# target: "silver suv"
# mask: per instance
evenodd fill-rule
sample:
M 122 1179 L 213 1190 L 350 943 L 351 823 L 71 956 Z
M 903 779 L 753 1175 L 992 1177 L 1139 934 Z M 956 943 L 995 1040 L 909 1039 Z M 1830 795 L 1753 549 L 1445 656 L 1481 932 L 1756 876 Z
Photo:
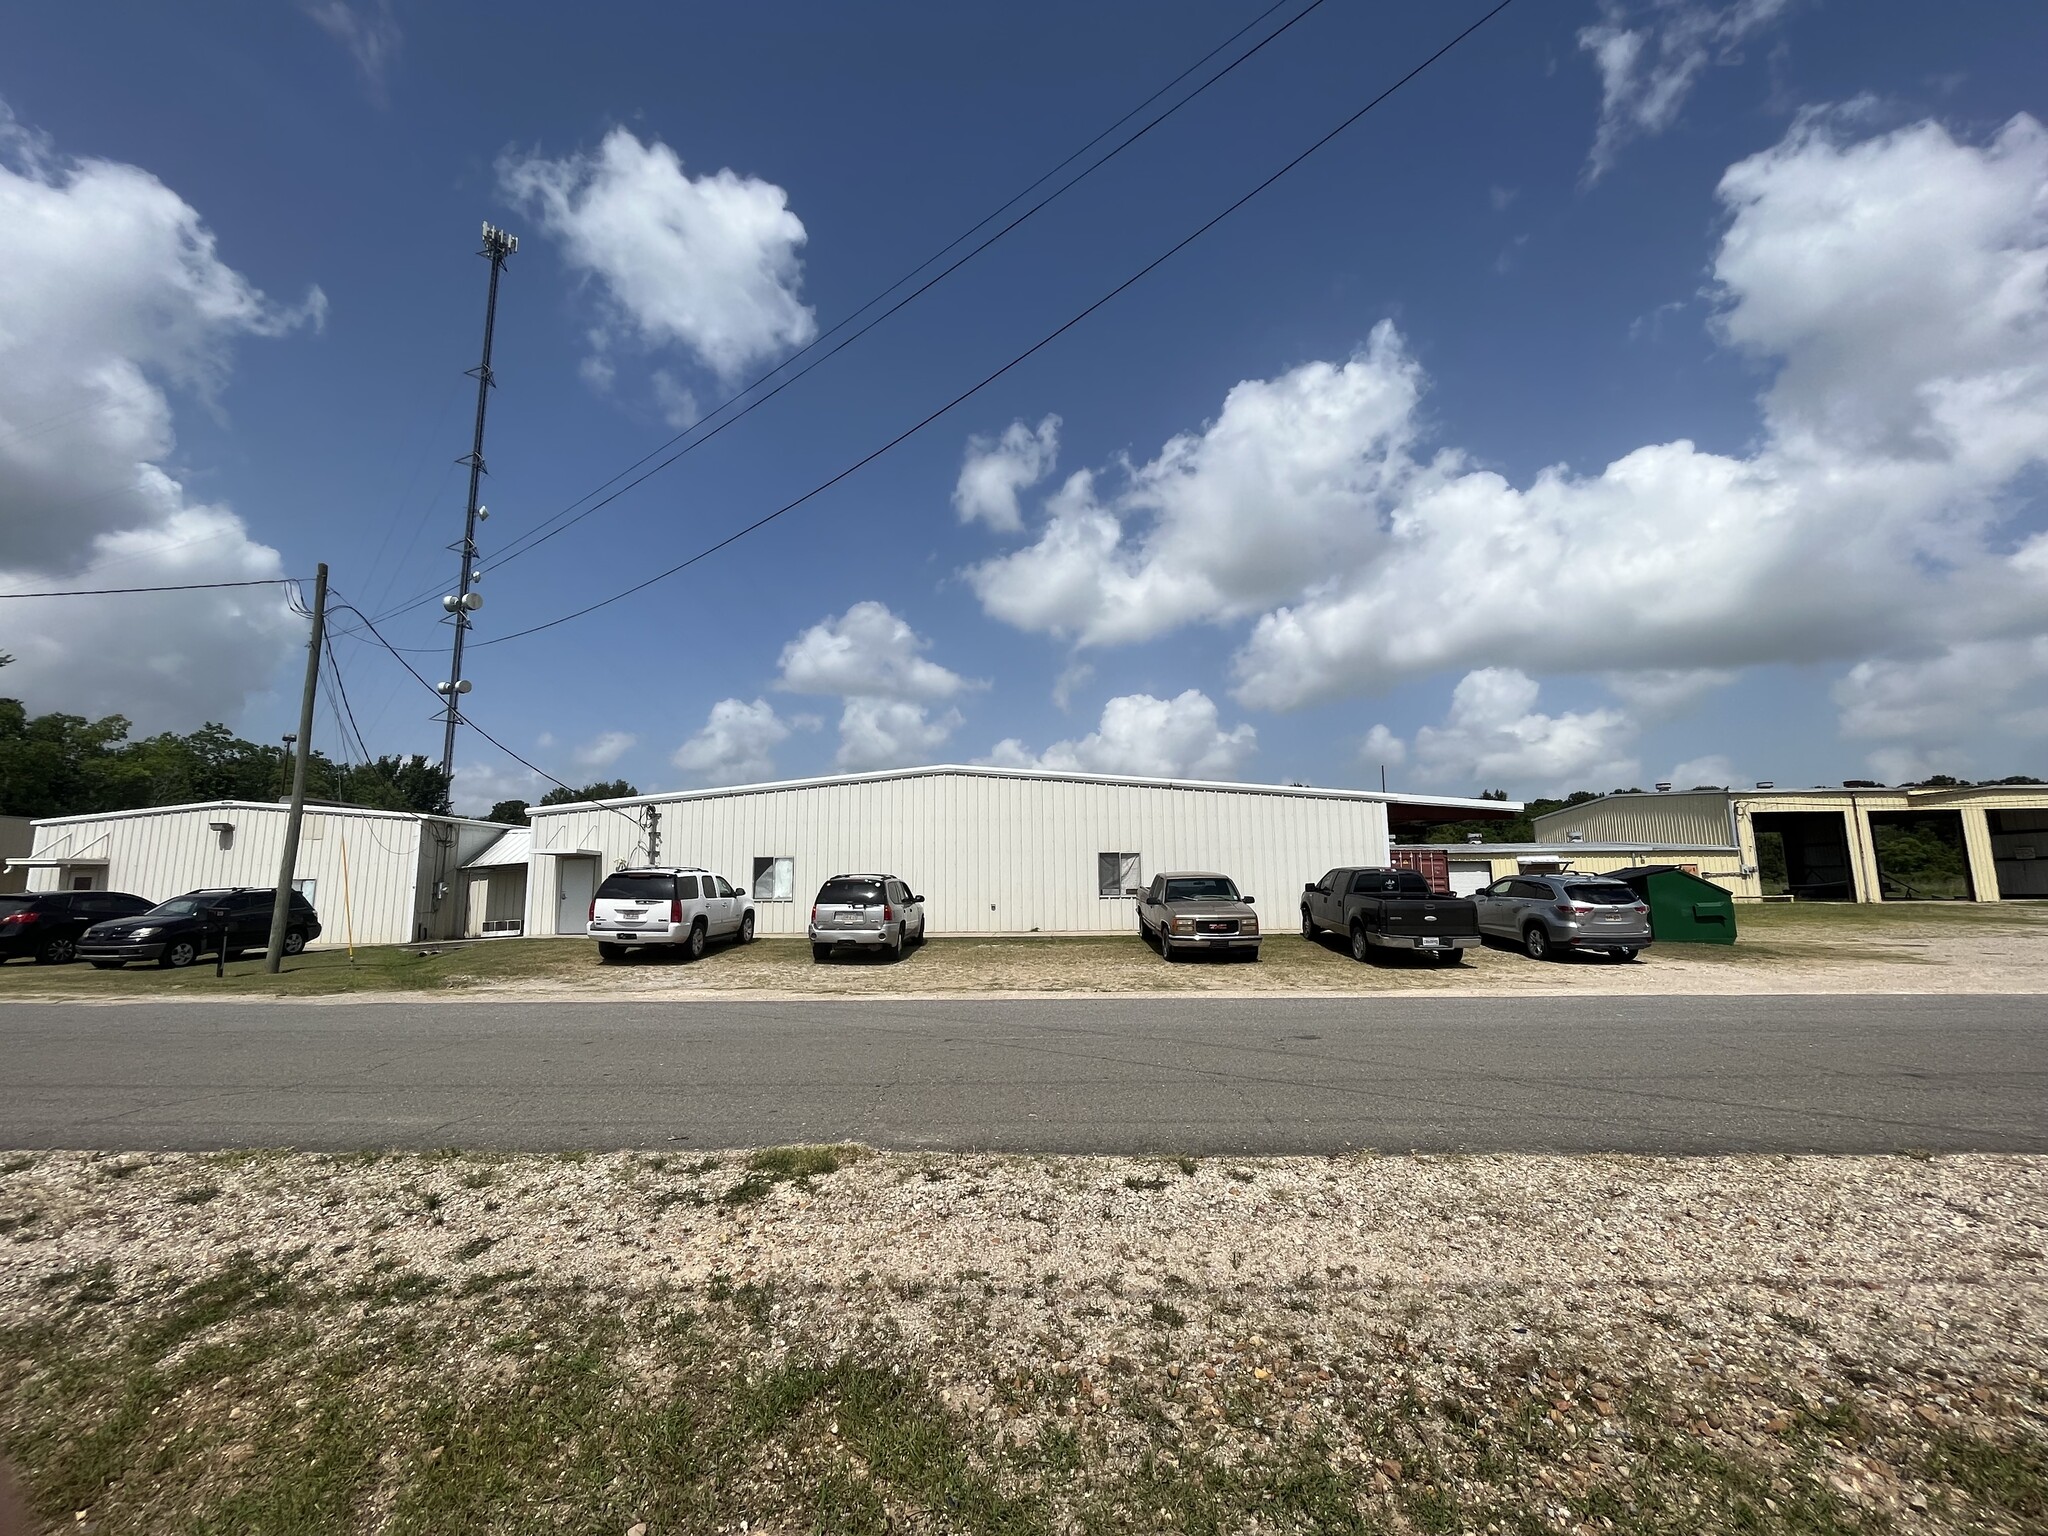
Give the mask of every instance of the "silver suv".
M 834 948 L 842 945 L 884 950 L 892 959 L 900 958 L 906 947 L 924 942 L 926 922 L 922 896 L 913 893 L 909 885 L 898 877 L 881 874 L 843 874 L 830 877 L 821 888 L 812 907 L 808 932 L 815 962 L 828 961 Z
M 712 938 L 733 938 L 744 945 L 754 938 L 755 914 L 752 898 L 719 876 L 698 868 L 657 867 L 619 870 L 604 879 L 590 905 L 588 931 L 596 940 L 601 962 L 621 960 L 629 948 L 645 946 L 679 947 L 689 959 L 700 958 Z
M 1519 943 L 1532 959 L 1552 958 L 1566 950 L 1600 951 L 1630 962 L 1652 942 L 1648 907 L 1633 889 L 1615 880 L 1592 874 L 1522 875 L 1496 880 L 1474 896 L 1480 932 L 1485 936 Z

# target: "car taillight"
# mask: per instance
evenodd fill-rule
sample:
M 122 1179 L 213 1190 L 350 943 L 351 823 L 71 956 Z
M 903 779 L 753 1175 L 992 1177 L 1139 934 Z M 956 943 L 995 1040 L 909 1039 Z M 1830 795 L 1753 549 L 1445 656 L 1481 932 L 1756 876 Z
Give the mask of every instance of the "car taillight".
M 683 919 L 682 901 L 679 897 L 671 898 L 669 918 L 670 923 L 680 923 Z
M 595 921 L 595 900 L 593 899 L 589 905 L 587 916 L 587 921 Z
M 1638 914 L 1647 914 L 1649 910 L 1646 904 L 1638 903 L 1631 909 Z
M 32 911 L 21 911 L 9 915 L 0 921 L 0 926 L 9 925 L 25 925 L 39 921 L 39 914 Z
M 816 924 L 818 916 L 818 908 L 814 903 L 810 913 L 810 920 L 813 925 Z
M 893 909 L 890 905 L 885 904 L 883 911 L 884 924 L 895 920 L 894 916 Z

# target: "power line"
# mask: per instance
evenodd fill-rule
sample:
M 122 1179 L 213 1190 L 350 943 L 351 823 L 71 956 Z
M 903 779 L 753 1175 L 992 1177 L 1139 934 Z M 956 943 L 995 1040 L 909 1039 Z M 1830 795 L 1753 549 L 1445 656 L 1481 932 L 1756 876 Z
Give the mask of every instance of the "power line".
M 75 589 L 25 592 L 0 592 L 0 598 L 41 598 L 87 596 L 122 595 L 267 586 L 292 586 L 296 578 L 271 578 L 265 579 L 177 584 L 101 589 Z
M 332 699 L 338 699 L 347 719 L 347 730 L 354 733 L 355 745 L 366 766 L 371 762 L 371 753 L 357 723 L 343 683 L 340 666 L 334 655 L 330 636 L 323 635 L 323 643 L 333 688 Z M 337 714 L 337 729 L 341 726 L 341 715 Z M 346 747 L 347 735 L 344 731 L 343 740 Z
M 1489 10 L 1287 162 L 1169 248 L 1039 340 L 906 429 L 813 488 L 682 561 L 617 593 L 551 620 L 476 643 L 480 647 L 504 643 L 565 624 L 629 597 L 690 567 L 773 522 L 846 479 L 966 402 L 1122 294 L 1331 142 L 1510 6 L 1514 0 L 1499 0 Z
M 441 694 L 401 653 L 401 648 L 394 646 L 383 637 L 369 617 L 353 604 L 342 603 L 329 606 L 351 612 L 362 624 L 364 629 L 425 689 L 440 702 Z M 507 756 L 539 777 L 560 788 L 573 794 L 582 792 L 536 765 L 494 737 L 465 713 L 461 718 L 461 723 L 468 726 Z M 638 830 L 645 831 L 640 821 L 628 812 L 605 800 L 594 800 L 589 803 L 613 812 L 628 820 Z
M 714 418 L 807 355 L 978 232 L 1291 1 L 1277 1 L 1067 157 L 803 347 L 712 408 L 706 415 L 510 542 L 505 550 L 483 565 L 486 571 L 498 569 L 591 515 L 723 432 L 903 309 L 1104 166 L 1319 8 L 1325 0 L 1311 0 L 1303 9 L 1098 159 L 814 360 L 714 426 L 707 426 Z M 701 434 L 671 457 L 579 512 L 577 508 L 695 432 Z M 382 620 L 431 600 L 436 591 L 425 591 L 377 614 Z

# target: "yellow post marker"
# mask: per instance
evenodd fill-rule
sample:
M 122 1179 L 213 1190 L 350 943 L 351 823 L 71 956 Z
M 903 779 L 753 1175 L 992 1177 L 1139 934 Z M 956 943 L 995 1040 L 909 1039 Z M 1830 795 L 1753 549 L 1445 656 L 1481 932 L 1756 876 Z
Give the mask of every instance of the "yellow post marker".
M 340 841 L 341 860 L 344 889 L 344 920 L 348 955 L 352 965 L 354 957 L 354 949 L 352 919 L 352 901 L 350 889 L 348 856 L 346 838 L 344 833 Z

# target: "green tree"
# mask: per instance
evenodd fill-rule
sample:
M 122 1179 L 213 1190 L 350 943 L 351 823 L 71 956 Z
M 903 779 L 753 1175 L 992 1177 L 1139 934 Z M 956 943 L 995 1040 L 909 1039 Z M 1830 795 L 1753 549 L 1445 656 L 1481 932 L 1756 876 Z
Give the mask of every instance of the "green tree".
M 626 780 L 593 782 L 580 789 L 559 787 L 546 793 L 539 802 L 541 807 L 598 800 L 629 798 L 639 795 L 639 791 Z
M 526 825 L 529 802 L 523 799 L 510 799 L 495 803 L 486 814 L 484 819 L 494 822 L 503 822 L 515 825 Z
M 451 776 L 419 754 L 408 757 L 382 756 L 367 764 L 354 765 L 338 770 L 336 799 L 373 808 L 440 815 L 451 813 Z

